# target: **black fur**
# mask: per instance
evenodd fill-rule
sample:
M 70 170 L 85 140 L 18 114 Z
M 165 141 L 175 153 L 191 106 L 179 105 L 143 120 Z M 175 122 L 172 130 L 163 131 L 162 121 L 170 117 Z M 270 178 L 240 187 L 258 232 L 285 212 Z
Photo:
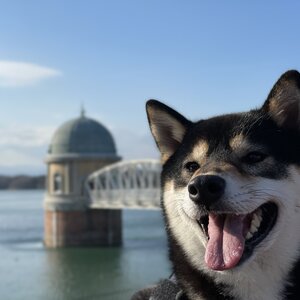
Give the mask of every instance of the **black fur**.
M 291 271 L 289 275 L 289 277 L 286 283 L 285 284 L 285 288 L 283 292 L 283 295 L 285 295 L 284 300 L 296 300 L 300 299 L 300 259 L 298 259 L 298 260 L 295 264 L 294 268 Z

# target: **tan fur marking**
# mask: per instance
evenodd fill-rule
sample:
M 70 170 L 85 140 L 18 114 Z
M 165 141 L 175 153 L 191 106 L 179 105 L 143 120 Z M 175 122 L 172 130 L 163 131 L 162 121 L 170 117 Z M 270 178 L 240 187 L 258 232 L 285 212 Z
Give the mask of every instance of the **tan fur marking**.
M 158 147 L 161 153 L 161 162 L 165 163 L 168 159 L 174 152 L 176 149 L 175 145 L 177 141 L 178 145 L 181 143 L 186 131 L 186 129 L 183 125 L 170 115 L 150 107 L 148 110 L 148 116 L 151 121 L 150 125 L 152 133 L 158 145 Z M 170 134 L 166 134 L 167 131 Z
M 206 156 L 207 152 L 209 148 L 207 141 L 203 140 L 199 141 L 194 147 L 191 155 L 191 159 L 198 161 L 204 159 Z
M 150 108 L 148 111 L 149 117 L 152 121 L 151 128 L 155 137 L 159 137 L 159 129 L 161 126 L 166 127 L 173 128 L 172 133 L 172 138 L 174 138 L 178 143 L 182 143 L 181 142 L 186 130 L 187 129 L 183 126 L 176 120 L 172 117 L 165 113 L 162 113 L 158 112 L 154 109 Z
M 167 192 L 173 191 L 174 187 L 174 183 L 172 179 L 171 181 L 167 181 L 164 186 L 164 190 L 165 192 L 169 191 Z
M 162 153 L 161 155 L 161 159 L 160 160 L 162 165 L 167 161 L 170 156 L 171 155 L 165 154 Z
M 248 144 L 247 143 L 246 137 L 243 134 L 239 134 L 235 136 L 230 140 L 229 144 L 232 150 L 235 150 L 239 148 L 243 147 Z
M 299 88 L 293 84 L 284 81 L 283 86 L 278 87 L 275 91 L 274 97 L 270 99 L 269 104 L 269 110 L 271 114 L 277 121 L 281 126 L 285 119 L 286 115 L 289 114 L 297 113 L 297 120 L 299 124 L 299 121 L 300 101 L 299 103 L 300 95 Z

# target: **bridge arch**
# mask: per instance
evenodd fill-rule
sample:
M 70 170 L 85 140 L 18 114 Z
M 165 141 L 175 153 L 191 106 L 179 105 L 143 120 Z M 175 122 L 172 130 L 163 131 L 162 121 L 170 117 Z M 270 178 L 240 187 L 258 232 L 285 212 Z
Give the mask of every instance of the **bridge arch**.
M 89 196 L 90 202 L 89 204 L 90 208 L 123 209 L 160 209 L 160 181 L 161 165 L 158 160 L 150 159 L 144 159 L 142 160 L 133 160 L 118 162 L 105 167 L 91 174 L 87 179 L 85 183 L 85 188 Z

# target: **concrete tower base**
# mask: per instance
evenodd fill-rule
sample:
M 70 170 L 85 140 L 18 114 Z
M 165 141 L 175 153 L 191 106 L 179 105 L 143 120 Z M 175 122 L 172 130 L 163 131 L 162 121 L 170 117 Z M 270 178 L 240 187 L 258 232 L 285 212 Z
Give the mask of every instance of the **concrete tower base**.
M 71 246 L 120 246 L 122 243 L 122 210 L 94 209 L 87 209 L 80 211 L 65 211 L 45 210 L 45 222 L 44 226 L 45 230 L 44 235 L 44 242 L 45 246 L 52 248 Z

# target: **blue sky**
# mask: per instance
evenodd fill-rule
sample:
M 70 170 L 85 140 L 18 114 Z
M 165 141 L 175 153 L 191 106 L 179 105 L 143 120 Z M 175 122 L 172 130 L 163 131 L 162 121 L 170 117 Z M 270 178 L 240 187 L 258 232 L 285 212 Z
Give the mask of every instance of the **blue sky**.
M 193 120 L 231 111 L 241 111 L 261 105 L 273 84 L 282 73 L 289 69 L 300 69 L 300 1 L 180 1 L 176 0 L 128 1 L 55 1 L 21 1 L 1 1 L 0 25 L 0 173 L 14 174 L 23 173 L 36 174 L 45 172 L 43 160 L 54 130 L 64 122 L 79 115 L 80 106 L 83 102 L 88 116 L 101 121 L 113 132 L 120 155 L 126 158 L 159 157 L 149 133 L 144 109 L 145 101 L 150 98 L 162 100 Z

